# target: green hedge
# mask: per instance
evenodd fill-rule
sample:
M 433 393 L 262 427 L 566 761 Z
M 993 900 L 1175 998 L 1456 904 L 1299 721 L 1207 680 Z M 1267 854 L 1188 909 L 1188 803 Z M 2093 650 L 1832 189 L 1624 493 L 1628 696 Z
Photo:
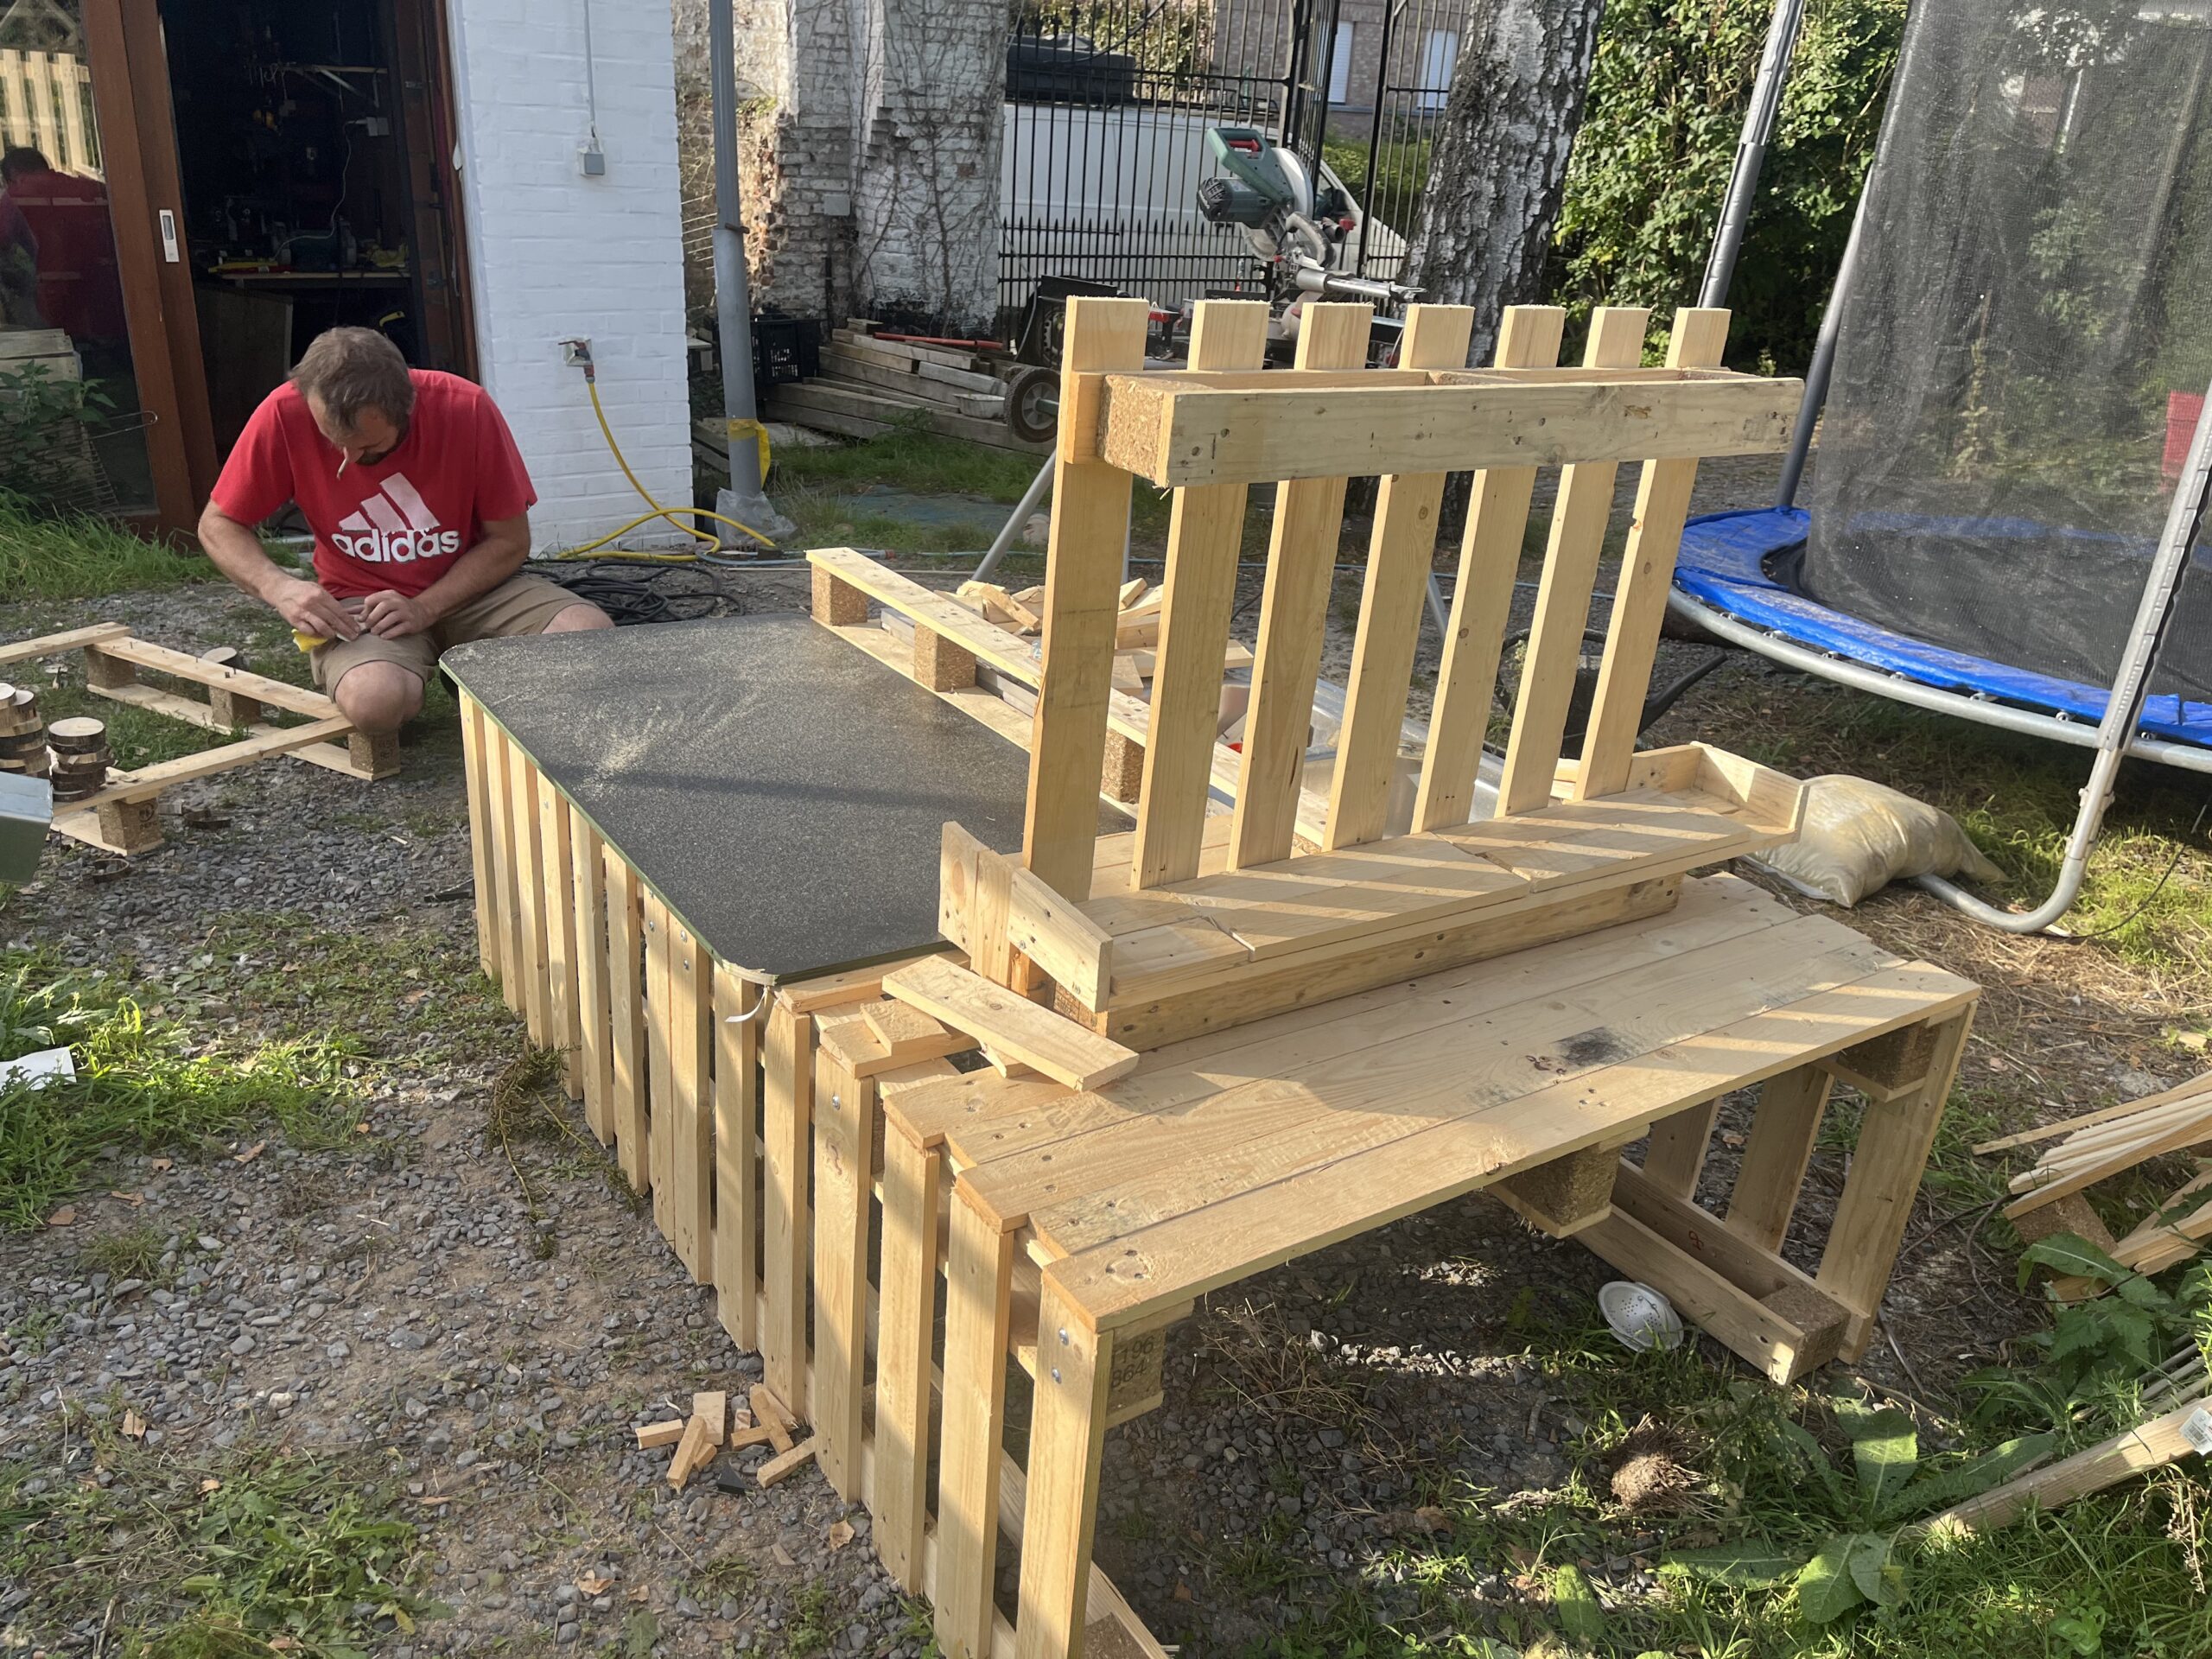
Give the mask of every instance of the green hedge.
M 1663 323 L 1675 304 L 1695 298 L 1770 19 L 1770 0 L 1611 0 L 1602 23 L 1584 123 L 1573 149 L 1552 264 L 1552 296 L 1580 316 L 1602 302 L 1654 305 Z M 1795 373 L 1805 366 L 1877 136 L 1906 11 L 1905 0 L 1810 0 L 1732 293 L 1731 365 Z

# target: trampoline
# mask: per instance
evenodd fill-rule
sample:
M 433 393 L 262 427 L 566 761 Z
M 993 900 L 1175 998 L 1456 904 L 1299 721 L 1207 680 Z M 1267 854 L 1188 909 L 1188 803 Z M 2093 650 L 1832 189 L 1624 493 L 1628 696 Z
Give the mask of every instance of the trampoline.
M 1715 635 L 1808 672 L 1894 699 L 2097 752 L 2056 893 L 2030 913 L 2001 912 L 1933 877 L 1923 883 L 1992 925 L 2023 931 L 2046 926 L 2070 906 L 2123 757 L 2212 772 L 2212 562 L 2196 545 L 2212 480 L 2212 6 L 2026 8 L 2012 0 L 1917 0 L 1910 13 L 1878 142 L 1822 327 L 1778 501 L 1772 509 L 1707 515 L 1688 526 L 1675 571 L 1672 607 Z M 1802 5 L 1780 0 L 1702 301 L 1722 302 Z M 1802 510 L 1796 501 L 1816 421 L 1820 450 Z

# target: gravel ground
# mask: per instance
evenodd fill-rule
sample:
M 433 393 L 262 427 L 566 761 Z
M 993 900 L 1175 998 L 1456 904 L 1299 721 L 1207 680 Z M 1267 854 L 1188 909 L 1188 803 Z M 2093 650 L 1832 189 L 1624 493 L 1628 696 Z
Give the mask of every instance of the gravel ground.
M 0 940 L 130 972 L 142 1001 L 213 1033 L 340 1030 L 363 1041 L 364 1134 L 342 1153 L 225 1147 L 198 1156 L 118 1158 L 98 1172 L 70 1224 L 0 1240 L 0 1451 L 42 1483 L 94 1478 L 80 1419 L 137 1413 L 149 1451 L 181 1459 L 300 1452 L 371 1454 L 403 1484 L 446 1615 L 388 1638 L 378 1652 L 921 1653 L 926 1630 L 874 1562 L 865 1513 L 842 1505 L 811 1470 L 770 1491 L 702 1482 L 678 1499 L 662 1480 L 668 1452 L 632 1450 L 631 1431 L 702 1386 L 738 1388 L 756 1376 L 558 1099 L 537 1091 L 537 1134 L 501 1135 L 493 1097 L 524 1051 L 521 1033 L 475 980 L 467 819 L 449 704 L 409 732 L 404 776 L 371 786 L 283 760 L 179 789 L 163 801 L 170 842 L 120 874 L 79 847 L 53 844 L 36 880 L 0 903 Z M 1567 1480 L 1585 1429 L 1529 1349 L 1529 1318 L 1580 1319 L 1606 1270 L 1584 1250 L 1539 1238 L 1480 1198 L 1390 1226 L 1212 1297 L 1171 1342 L 1165 1407 L 1109 1438 L 1099 1559 L 1159 1635 L 1189 1654 L 1233 1653 L 1296 1620 L 1328 1586 L 1360 1577 L 1381 1606 L 1414 1598 L 1387 1564 L 1440 1491 L 1461 1481 L 1509 1505 Z M 1957 1339 L 1970 1269 L 1961 1236 L 1932 1210 L 1916 1224 L 1869 1376 L 1900 1393 L 1955 1371 L 2024 1317 L 2006 1286 L 1980 1292 L 1976 1341 Z M 122 617 L 162 642 L 200 648 L 234 639 L 251 613 L 222 589 L 200 588 L 68 607 L 72 619 Z M 9 1643 L 95 1652 L 104 1623 L 0 1582 Z M 804 572 L 682 573 L 671 584 L 750 609 L 804 607 Z M 87 1242 L 134 1226 L 160 1230 L 160 1270 L 144 1281 L 89 1270 Z M 1621 1594 L 1649 1586 L 1633 1534 L 1591 1576 Z M 327 995 L 296 988 L 352 960 L 401 982 Z M 51 613 L 0 607 L 0 639 L 54 626 Z M 1808 1205 L 1825 1210 L 1843 1162 L 1822 1153 Z M 1707 1343 L 1716 1390 L 1741 1369 Z M 1249 1570 L 1256 1551 L 1287 1565 L 1273 1576 Z M 210 827 L 183 827 L 180 808 L 205 808 Z M 1715 481 L 1738 501 L 1758 484 Z

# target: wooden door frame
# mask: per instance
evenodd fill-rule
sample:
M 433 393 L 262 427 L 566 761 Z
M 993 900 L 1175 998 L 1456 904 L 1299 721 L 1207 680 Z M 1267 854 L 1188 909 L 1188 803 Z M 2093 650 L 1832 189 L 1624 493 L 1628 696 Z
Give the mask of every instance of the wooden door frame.
M 153 530 L 165 537 L 189 536 L 216 476 L 216 461 L 188 257 L 184 257 L 184 220 L 165 48 L 156 0 L 83 0 L 83 27 L 130 344 L 156 500 Z M 171 213 L 181 257 L 173 264 L 164 257 L 158 215 Z
M 441 365 L 473 380 L 479 378 L 476 331 L 461 173 L 454 162 L 460 143 L 449 0 L 389 0 L 387 13 L 395 77 L 405 78 L 420 50 L 429 130 L 419 136 L 403 129 L 410 151 L 419 144 L 428 167 L 418 169 L 409 157 L 408 175 L 412 217 L 418 220 L 426 210 L 437 215 L 442 235 L 443 268 L 435 273 L 428 268 L 423 237 L 416 233 L 413 299 L 420 313 L 418 337 L 424 357 L 432 355 L 429 343 L 431 283 L 434 275 L 448 296 L 440 303 L 446 314 L 450 361 Z M 408 88 L 403 86 L 400 105 L 403 123 L 410 123 Z M 411 23 L 424 33 L 419 46 L 410 44 L 406 33 Z M 427 205 L 420 198 L 424 184 L 435 180 L 434 200 Z

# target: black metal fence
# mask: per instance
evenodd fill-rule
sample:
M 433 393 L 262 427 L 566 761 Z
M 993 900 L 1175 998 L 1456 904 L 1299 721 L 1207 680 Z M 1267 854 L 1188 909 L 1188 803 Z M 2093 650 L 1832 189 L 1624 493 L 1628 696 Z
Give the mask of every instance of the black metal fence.
M 1001 196 L 1001 304 L 1011 316 L 1048 275 L 1105 282 L 1166 305 L 1225 288 L 1262 289 L 1263 272 L 1241 234 L 1205 222 L 1195 207 L 1198 184 L 1218 171 L 1206 146 L 1207 128 L 1225 123 L 1256 126 L 1309 157 L 1321 153 L 1324 137 L 1366 156 L 1342 181 L 1367 212 L 1353 244 L 1359 272 L 1389 278 L 1403 266 L 1434 120 L 1443 107 L 1471 0 L 1025 0 L 1009 33 Z

